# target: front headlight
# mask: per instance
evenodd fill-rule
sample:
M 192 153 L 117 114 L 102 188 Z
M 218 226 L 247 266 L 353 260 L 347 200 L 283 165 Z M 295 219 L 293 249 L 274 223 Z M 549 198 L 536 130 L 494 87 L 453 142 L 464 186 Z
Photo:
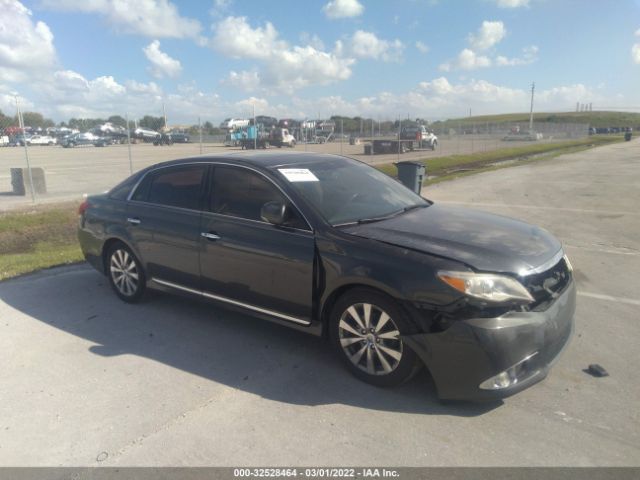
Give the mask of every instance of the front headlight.
M 528 303 L 534 301 L 534 299 L 522 284 L 515 279 L 505 275 L 450 271 L 439 271 L 438 276 L 442 281 L 457 290 L 469 296 L 477 298 L 494 303 L 503 303 L 512 301 Z

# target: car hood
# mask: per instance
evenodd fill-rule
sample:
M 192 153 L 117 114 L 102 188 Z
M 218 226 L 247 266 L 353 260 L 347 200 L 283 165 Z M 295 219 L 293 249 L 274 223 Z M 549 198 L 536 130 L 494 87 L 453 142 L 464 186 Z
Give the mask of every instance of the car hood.
M 344 227 L 342 231 L 349 234 L 379 241 L 398 246 L 460 261 L 475 269 L 483 271 L 519 273 L 538 268 L 551 260 L 561 249 L 561 243 L 544 229 L 513 219 L 476 210 L 434 204 L 428 207 L 416 209 L 385 220 L 369 223 Z

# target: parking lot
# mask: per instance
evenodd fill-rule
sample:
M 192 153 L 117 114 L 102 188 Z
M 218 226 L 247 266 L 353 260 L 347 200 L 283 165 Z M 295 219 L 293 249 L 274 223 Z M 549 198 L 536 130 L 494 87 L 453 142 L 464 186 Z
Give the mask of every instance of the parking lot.
M 97 193 L 107 190 L 128 176 L 132 172 L 162 161 L 188 157 L 201 154 L 221 154 L 240 150 L 240 147 L 225 147 L 220 144 L 206 144 L 191 143 L 168 146 L 154 146 L 150 144 L 135 144 L 131 146 L 131 165 L 129 161 L 129 153 L 127 145 L 118 145 L 101 148 L 89 147 L 66 148 L 45 146 L 28 148 L 31 167 L 44 169 L 48 192 L 44 195 L 38 195 L 36 201 L 40 203 L 79 199 L 86 193 Z M 424 149 L 399 155 L 364 155 L 364 144 L 357 145 L 335 142 L 320 144 L 299 144 L 293 150 L 347 155 L 370 164 L 390 163 L 399 160 L 412 160 L 487 151 L 524 145 L 537 142 L 502 142 L 498 136 L 468 135 L 440 137 L 437 150 Z M 28 205 L 32 202 L 30 196 L 13 196 L 12 191 L 10 167 L 26 167 L 24 148 L 0 148 L 0 211 Z M 282 150 L 289 151 L 289 147 Z
M 426 372 L 400 388 L 385 391 L 357 381 L 344 370 L 327 345 L 319 339 L 194 300 L 155 294 L 138 306 L 121 303 L 110 290 L 106 279 L 85 265 L 62 267 L 0 283 L 0 466 L 41 465 L 106 466 L 129 465 L 240 465 L 539 466 L 640 466 L 640 385 L 637 370 L 640 360 L 640 337 L 638 279 L 640 268 L 640 141 L 634 140 L 521 166 L 484 173 L 428 187 L 422 194 L 438 202 L 467 206 L 523 219 L 548 229 L 561 239 L 574 267 L 579 290 L 575 337 L 545 381 L 501 403 L 439 403 Z M 71 195 L 84 181 L 103 190 L 128 172 L 126 147 L 64 151 L 65 160 L 40 157 L 48 165 L 52 189 L 56 176 L 89 162 L 103 177 L 87 177 L 67 187 Z M 187 152 L 197 153 L 197 145 L 161 147 L 136 146 L 136 168 Z M 596 379 L 583 371 L 593 362 L 604 366 L 611 376 Z M 13 149 L 12 163 L 23 150 Z

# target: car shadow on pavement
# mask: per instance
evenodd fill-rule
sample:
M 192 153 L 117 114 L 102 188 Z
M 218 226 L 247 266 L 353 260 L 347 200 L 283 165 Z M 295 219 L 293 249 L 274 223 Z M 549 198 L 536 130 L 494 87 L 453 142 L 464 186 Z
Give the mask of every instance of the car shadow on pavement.
M 469 417 L 481 415 L 499 406 L 503 402 L 481 403 L 454 402 L 442 403 L 438 401 L 432 380 L 425 369 L 408 383 L 393 389 L 377 388 L 356 380 L 344 368 L 328 343 L 322 339 L 196 299 L 151 292 L 141 304 L 130 305 L 120 301 L 110 289 L 107 279 L 85 265 L 52 270 L 0 283 L 0 300 L 25 315 L 93 343 L 86 353 L 108 358 L 123 355 L 135 355 L 156 361 L 218 383 L 252 393 L 274 401 L 302 405 L 341 404 L 376 410 Z

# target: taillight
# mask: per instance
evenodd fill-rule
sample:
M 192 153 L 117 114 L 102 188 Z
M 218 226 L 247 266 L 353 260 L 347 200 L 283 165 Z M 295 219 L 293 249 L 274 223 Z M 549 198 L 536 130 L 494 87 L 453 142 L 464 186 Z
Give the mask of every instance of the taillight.
M 84 215 L 84 214 L 89 207 L 90 205 L 87 199 L 80 204 L 80 205 L 78 209 L 78 213 L 80 216 Z

